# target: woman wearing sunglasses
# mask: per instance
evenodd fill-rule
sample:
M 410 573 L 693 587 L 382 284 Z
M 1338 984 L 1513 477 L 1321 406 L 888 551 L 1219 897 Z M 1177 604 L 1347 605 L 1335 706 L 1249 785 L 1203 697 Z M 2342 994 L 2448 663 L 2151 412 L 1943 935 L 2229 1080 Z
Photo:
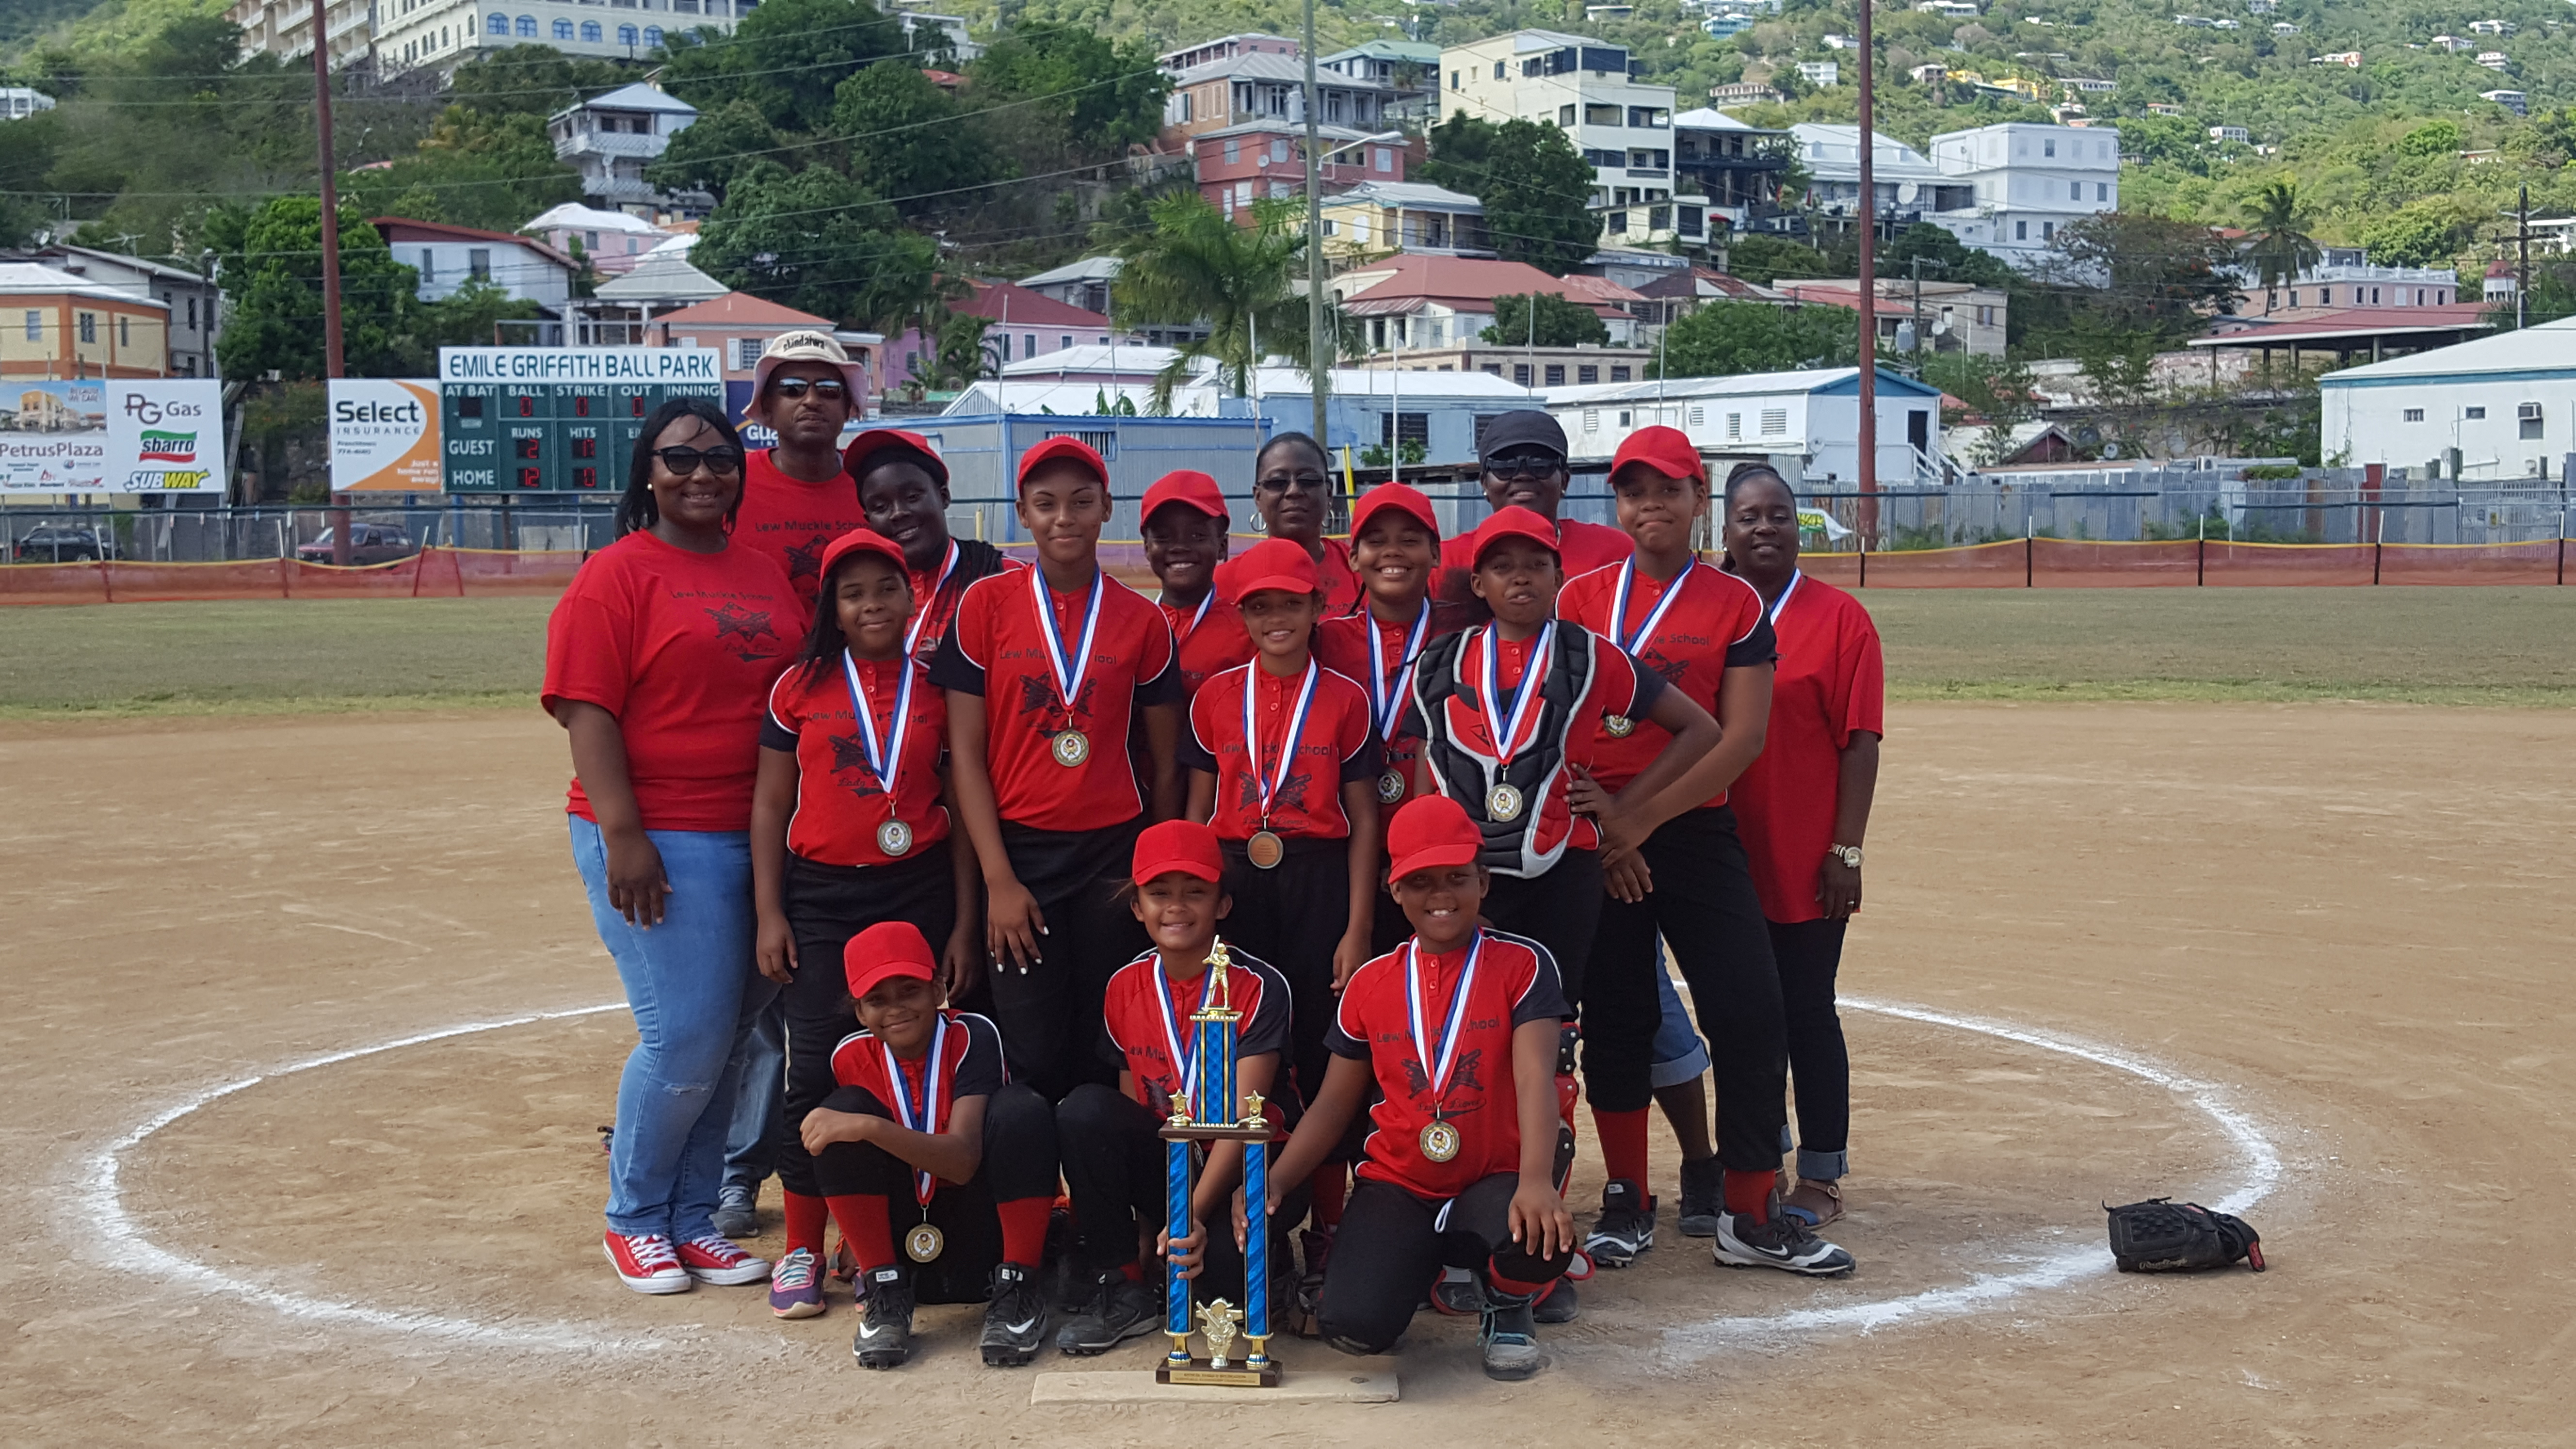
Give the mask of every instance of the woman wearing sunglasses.
M 775 433 L 775 446 L 748 453 L 735 538 L 777 560 L 809 611 L 817 595 L 819 562 L 830 541 L 849 531 L 870 526 L 851 478 L 845 473 L 840 434 L 862 407 L 862 370 L 830 334 L 816 329 L 785 332 L 770 342 L 756 366 L 752 400 L 744 410 L 745 420 Z
M 628 1288 L 655 1294 L 687 1291 L 694 1283 L 747 1284 L 765 1280 L 769 1266 L 718 1234 L 714 1225 L 732 1096 L 727 1064 L 741 1027 L 766 1005 L 777 989 L 756 974 L 748 830 L 764 698 L 806 631 L 806 610 L 771 557 L 732 541 L 743 493 L 744 449 L 718 405 L 702 397 L 669 400 L 646 420 L 617 512 L 618 540 L 586 561 L 550 617 L 542 703 L 569 733 L 575 774 L 568 801 L 572 847 L 598 930 L 618 968 L 639 1033 L 619 1084 L 604 1251 Z
M 1306 433 L 1288 432 L 1273 436 L 1256 454 L 1253 501 L 1267 536 L 1296 542 L 1315 561 L 1320 588 L 1325 597 L 1325 618 L 1346 613 L 1360 601 L 1363 593 L 1346 544 L 1323 534 L 1332 487 L 1329 462 L 1322 445 Z

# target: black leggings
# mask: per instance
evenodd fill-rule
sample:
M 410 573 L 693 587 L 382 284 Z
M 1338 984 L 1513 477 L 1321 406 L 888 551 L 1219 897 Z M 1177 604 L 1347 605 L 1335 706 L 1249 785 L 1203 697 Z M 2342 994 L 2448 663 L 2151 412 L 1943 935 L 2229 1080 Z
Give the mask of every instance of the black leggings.
M 1384 1352 L 1404 1332 L 1434 1280 L 1446 1266 L 1467 1268 L 1481 1281 L 1496 1273 L 1519 1284 L 1538 1285 L 1554 1281 L 1571 1265 L 1571 1253 L 1537 1259 L 1511 1240 L 1508 1209 L 1518 1185 L 1517 1173 L 1498 1173 L 1479 1180 L 1453 1200 L 1426 1199 L 1374 1178 L 1362 1177 L 1353 1190 L 1326 1266 L 1319 1311 L 1322 1337 L 1334 1348 L 1360 1356 Z
M 1077 1087 L 1056 1109 L 1065 1181 L 1089 1269 L 1097 1274 L 1138 1262 L 1141 1249 L 1140 1222 L 1159 1229 L 1167 1223 L 1167 1143 L 1159 1137 L 1160 1120 L 1131 1097 L 1096 1083 Z M 1243 1260 L 1229 1221 L 1210 1225 L 1204 1269 L 1195 1281 L 1200 1298 L 1218 1295 L 1242 1302 Z M 1283 1224 L 1294 1222 L 1304 1211 L 1306 1191 L 1298 1184 L 1285 1197 L 1274 1220 L 1273 1265 L 1286 1262 Z
M 1792 924 L 1768 922 L 1768 930 L 1778 967 L 1785 1014 L 1788 1055 L 1795 1083 L 1800 1155 L 1798 1174 L 1828 1180 L 1843 1175 L 1850 1120 L 1849 1059 L 1841 1024 L 1835 1009 L 1836 977 L 1848 922 L 1823 918 Z
M 1690 989 L 1701 1031 L 1710 1046 L 1717 1093 L 1718 1155 L 1724 1167 L 1744 1172 L 1777 1169 L 1785 1120 L 1786 1062 L 1781 980 L 1731 809 L 1722 807 L 1689 811 L 1660 827 L 1640 848 L 1654 887 L 1642 902 L 1605 901 L 1593 953 L 1593 977 L 1583 1015 L 1583 1065 L 1594 1107 L 1611 1112 L 1643 1110 L 1651 1103 L 1652 1042 L 1662 1013 L 1653 974 L 1660 969 L 1657 936 L 1669 947 Z
M 1017 877 L 1034 895 L 1048 932 L 1037 939 L 1041 961 L 1026 973 L 1003 961 L 989 967 L 986 988 L 1013 1079 L 1030 1084 L 1053 1103 L 1084 1082 L 1114 1083 L 1114 1070 L 1098 1058 L 1105 988 L 1110 976 L 1150 946 L 1150 939 L 1119 892 L 1131 872 L 1135 824 L 1082 833 L 1041 831 L 1005 822 L 1002 834 Z
M 1026 1085 L 1006 1084 L 986 1099 L 982 1167 L 967 1184 L 939 1183 L 927 1210 L 918 1206 L 913 1167 L 875 1143 L 835 1142 L 811 1160 L 823 1196 L 880 1196 L 888 1199 L 889 1220 L 898 1245 L 910 1227 L 924 1220 L 940 1228 L 946 1242 L 938 1259 L 913 1267 L 917 1300 L 926 1303 L 980 1302 L 989 1296 L 991 1271 L 1002 1259 L 1002 1236 L 995 1203 L 1056 1195 L 1058 1167 L 1055 1115 L 1047 1101 Z M 865 1087 L 847 1086 L 836 1088 L 821 1105 L 833 1111 L 893 1118 L 891 1110 Z
M 1287 854 L 1277 867 L 1266 871 L 1250 865 L 1241 842 L 1223 841 L 1231 911 L 1220 927 L 1224 937 L 1279 970 L 1292 989 L 1291 1046 L 1286 1056 L 1302 1101 L 1310 1105 L 1319 1092 L 1330 1058 L 1323 1039 L 1336 1005 L 1332 989 L 1333 954 L 1349 922 L 1348 840 L 1299 839 L 1286 842 Z
M 1568 848 L 1548 871 L 1534 878 L 1492 874 L 1482 910 L 1483 919 L 1496 929 L 1535 939 L 1553 955 L 1568 1006 L 1578 1006 L 1583 999 L 1598 921 L 1606 899 L 1597 851 Z
M 786 1047 L 785 1100 L 777 1169 L 784 1190 L 804 1196 L 822 1195 L 799 1131 L 804 1117 L 836 1090 L 830 1059 L 837 1044 L 859 1028 L 849 1001 L 843 955 L 849 939 L 873 924 L 901 920 L 919 927 L 935 952 L 943 947 L 955 923 L 954 874 L 946 845 L 943 841 L 918 858 L 878 867 L 838 868 L 789 855 L 782 884 L 782 902 L 792 930 L 799 964 L 783 993 Z

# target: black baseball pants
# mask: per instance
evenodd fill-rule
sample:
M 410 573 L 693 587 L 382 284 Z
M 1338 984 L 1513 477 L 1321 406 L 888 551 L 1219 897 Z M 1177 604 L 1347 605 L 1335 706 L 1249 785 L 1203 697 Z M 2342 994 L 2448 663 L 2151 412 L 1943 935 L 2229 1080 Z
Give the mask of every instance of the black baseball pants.
M 1835 1002 L 1837 973 L 1848 922 L 1822 918 L 1798 923 L 1767 923 L 1781 984 L 1788 1056 L 1795 1092 L 1798 1127 L 1798 1175 L 1828 1182 L 1847 1173 L 1850 1112 L 1849 1057 Z
M 1582 1015 L 1584 1072 L 1595 1109 L 1614 1112 L 1642 1110 L 1651 1104 L 1652 1043 L 1662 1012 L 1654 979 L 1659 934 L 1688 982 L 1700 1029 L 1710 1048 L 1717 1092 L 1718 1157 L 1725 1168 L 1740 1171 L 1777 1170 L 1786 1115 L 1786 1051 L 1781 978 L 1730 807 L 1690 811 L 1662 825 L 1640 848 L 1654 887 L 1641 903 L 1604 899 L 1592 955 L 1592 977 Z
M 1518 1185 L 1517 1173 L 1498 1173 L 1479 1180 L 1452 1200 L 1424 1198 L 1385 1182 L 1364 1176 L 1354 1187 L 1326 1266 L 1319 1311 L 1321 1336 L 1334 1348 L 1359 1356 L 1385 1352 L 1406 1329 L 1434 1280 L 1446 1266 L 1469 1269 L 1482 1281 L 1496 1273 L 1519 1284 L 1544 1285 L 1561 1276 L 1572 1262 L 1571 1253 L 1545 1258 L 1531 1256 L 1511 1239 L 1508 1210 Z
M 811 1160 L 823 1196 L 884 1196 L 898 1253 L 907 1230 L 924 1220 L 939 1228 L 945 1240 L 941 1254 L 930 1263 L 910 1265 L 917 1301 L 930 1304 L 983 1302 L 990 1296 L 992 1270 L 1002 1261 L 1003 1239 L 995 1203 L 1054 1195 L 1058 1181 L 1056 1123 L 1053 1109 L 1034 1089 L 1015 1083 L 1004 1085 L 986 1101 L 982 1166 L 973 1181 L 963 1184 L 939 1183 L 929 1206 L 919 1206 L 912 1166 L 873 1143 L 834 1143 Z M 866 1088 L 838 1087 L 821 1104 L 830 1110 L 893 1118 L 891 1110 Z
M 1151 941 L 1120 892 L 1130 876 L 1137 821 L 1096 831 L 1055 832 L 1004 823 L 1002 833 L 1015 876 L 1035 897 L 1048 931 L 1038 939 L 1039 963 L 1025 972 L 1005 961 L 990 967 L 984 992 L 1001 1033 L 1011 1074 L 1056 1102 L 1082 1082 L 1114 1083 L 1115 1073 L 1098 1055 L 1106 983 L 1115 972 L 1149 947 Z
M 1137 1262 L 1141 1251 L 1140 1222 L 1161 1230 L 1168 1223 L 1167 1143 L 1158 1135 L 1162 1122 L 1131 1097 L 1098 1083 L 1077 1087 L 1057 1108 L 1057 1129 L 1065 1181 L 1089 1270 L 1099 1274 Z M 1202 1274 L 1195 1280 L 1199 1297 L 1225 1296 L 1242 1303 L 1244 1264 L 1229 1218 L 1212 1224 Z M 1285 1198 L 1273 1223 L 1272 1264 L 1287 1263 L 1284 1225 L 1304 1213 L 1305 1191 L 1300 1184 Z M 1204 1157 L 1194 1157 L 1193 1172 L 1204 1165 Z
M 1595 950 L 1596 929 L 1605 902 L 1598 852 L 1567 848 L 1549 870 L 1533 878 L 1492 873 L 1482 912 L 1485 921 L 1496 929 L 1538 940 L 1553 955 L 1568 1005 L 1580 1006 L 1587 988 L 1588 964 Z
M 1233 905 L 1219 928 L 1223 937 L 1279 970 L 1290 986 L 1292 998 L 1291 1041 L 1286 1066 L 1292 1069 L 1301 1100 L 1310 1104 L 1320 1090 L 1330 1057 L 1323 1039 L 1337 1001 L 1332 990 L 1333 954 L 1349 924 L 1349 842 L 1345 839 L 1301 839 L 1286 840 L 1286 854 L 1278 866 L 1266 871 L 1250 864 L 1242 842 L 1222 841 L 1226 865 L 1225 886 Z

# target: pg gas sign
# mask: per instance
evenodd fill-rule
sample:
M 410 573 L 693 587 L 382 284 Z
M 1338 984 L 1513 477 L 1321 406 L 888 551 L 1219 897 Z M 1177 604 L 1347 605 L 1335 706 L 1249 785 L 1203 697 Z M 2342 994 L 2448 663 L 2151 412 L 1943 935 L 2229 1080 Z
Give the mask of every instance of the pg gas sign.
M 223 492 L 225 451 L 222 428 L 220 383 L 210 379 L 155 379 L 104 382 L 106 449 L 100 491 L 145 493 Z

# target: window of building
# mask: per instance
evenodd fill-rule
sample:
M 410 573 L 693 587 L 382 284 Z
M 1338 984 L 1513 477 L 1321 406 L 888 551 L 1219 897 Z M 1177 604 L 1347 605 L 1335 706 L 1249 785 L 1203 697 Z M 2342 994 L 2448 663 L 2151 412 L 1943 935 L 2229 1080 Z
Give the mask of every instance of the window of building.
M 1284 137 L 1272 139 L 1269 150 L 1269 159 L 1274 163 L 1286 163 L 1289 158 L 1289 143 Z
M 2374 287 L 2371 290 L 2371 304 L 2376 305 L 2380 304 L 2382 292 L 2380 288 Z
M 187 328 L 191 331 L 198 329 L 198 298 L 191 297 L 187 301 L 186 306 Z
M 1759 416 L 1761 434 L 1765 436 L 1774 436 L 1785 435 L 1787 431 L 1787 412 L 1785 408 L 1762 410 Z
M 1582 431 L 1588 434 L 1598 432 L 1599 416 L 1597 410 L 1585 410 L 1582 416 Z
M 1704 214 L 1701 208 L 1685 206 L 1679 209 L 1677 229 L 1682 236 L 1695 238 L 1703 235 L 1704 225 Z
M 1394 154 L 1391 148 L 1379 147 L 1373 149 L 1373 169 L 1381 173 L 1390 173 L 1394 170 L 1393 160 Z
M 2484 420 L 2486 416 L 2486 409 L 2482 406 L 2471 406 L 2464 409 L 2464 417 L 2468 420 Z
M 77 316 L 77 331 L 79 341 L 84 344 L 94 344 L 96 340 L 96 315 L 89 312 L 79 312 Z
M 491 278 L 491 254 L 488 249 L 476 248 L 468 251 L 468 275 L 475 280 L 488 282 Z
M 1994 316 L 1996 309 L 1990 305 L 1981 305 L 1975 309 L 1977 326 L 1994 326 Z
M 486 29 L 491 35 L 507 37 L 511 32 L 511 23 L 508 17 L 496 12 L 488 15 Z
M 665 35 L 663 28 L 656 25 L 646 25 L 642 32 L 644 43 L 650 47 L 659 47 L 664 43 Z
M 2525 402 L 2517 407 L 2518 435 L 2521 440 L 2538 440 L 2544 436 L 2544 423 L 2541 406 L 2538 402 Z
M 1627 230 L 1627 213 L 1623 211 L 1612 211 L 1605 214 L 1605 231 L 1615 234 L 1624 234 Z
M 25 339 L 32 342 L 39 342 L 43 340 L 43 313 L 39 310 L 26 310 L 23 321 Z
M 622 24 L 617 29 L 618 43 L 624 46 L 632 47 L 638 44 L 640 36 L 639 28 L 631 24 Z
M 2402 421 L 2412 423 L 2421 423 L 2424 419 L 2424 408 L 2407 408 L 2402 411 Z
M 2095 201 L 2100 202 L 2109 202 L 2109 196 L 2110 184 L 2105 182 L 2097 182 L 2095 188 Z
M 1632 381 L 1632 370 L 1630 366 L 1622 364 L 1613 364 L 1610 370 L 1610 381 L 1614 383 L 1622 383 Z
M 1239 164 L 1240 158 L 1240 149 L 1239 142 L 1234 139 L 1227 139 L 1223 145 L 1223 158 L 1226 165 Z
M 1578 384 L 1596 384 L 1599 380 L 1599 365 L 1578 365 L 1576 380 Z
M 1427 449 L 1429 438 L 1429 414 L 1425 412 L 1404 412 L 1395 414 L 1380 413 L 1380 446 L 1391 443 L 1420 445 Z
M 2043 139 L 2043 157 L 2048 158 L 2055 158 L 2057 150 L 2057 142 L 2053 139 Z
M 1742 414 L 1730 412 L 1726 415 L 1725 436 L 1730 439 L 1739 439 L 1742 435 Z
M 2015 221 L 2015 240 L 2025 242 L 2028 238 L 2028 224 L 2026 220 Z
M 735 370 L 755 370 L 764 349 L 764 340 L 756 337 L 738 337 L 733 340 Z
M 1655 206 L 1647 209 L 1647 227 L 1650 232 L 1668 229 L 1670 225 L 1670 208 L 1666 206 Z
M 1073 345 L 1073 339 L 1071 335 L 1059 335 L 1059 350 L 1069 348 Z
M 2073 201 L 2082 201 L 2082 182 L 2069 182 L 2069 199 Z
M 1023 334 L 1021 340 L 1022 351 L 1021 355 L 1024 359 L 1036 357 L 1038 353 L 1036 334 Z
M 1561 364 L 1549 364 L 1544 367 L 1545 386 L 1553 387 L 1562 386 L 1565 382 L 1565 367 Z
M 1561 105 L 1558 110 L 1558 124 L 1562 127 L 1571 128 L 1576 122 L 1576 106 L 1570 103 Z
M 575 25 L 571 20 L 558 18 L 552 22 L 551 30 L 554 40 L 569 41 L 575 38 Z
M 1532 379 L 1532 368 L 1526 364 L 1514 364 L 1512 370 L 1512 380 L 1514 384 L 1525 388 L 1531 385 Z
M 1616 128 L 1622 126 L 1623 112 L 1621 107 L 1614 105 L 1598 105 L 1588 104 L 1583 107 L 1583 122 L 1588 125 Z
M 130 347 L 130 317 L 120 315 L 117 319 L 117 346 L 122 349 Z
M 1501 80 L 1506 78 L 1506 62 L 1502 60 L 1495 60 L 1492 66 L 1492 79 Z
M 603 27 L 599 22 L 587 21 L 581 23 L 579 28 L 581 41 L 591 43 L 601 43 L 603 36 Z
M 2053 239 L 2055 227 L 2054 221 L 2043 221 L 2043 240 Z
M 1453 91 L 1461 89 L 1462 73 L 1454 69 L 1450 74 L 1450 84 Z

